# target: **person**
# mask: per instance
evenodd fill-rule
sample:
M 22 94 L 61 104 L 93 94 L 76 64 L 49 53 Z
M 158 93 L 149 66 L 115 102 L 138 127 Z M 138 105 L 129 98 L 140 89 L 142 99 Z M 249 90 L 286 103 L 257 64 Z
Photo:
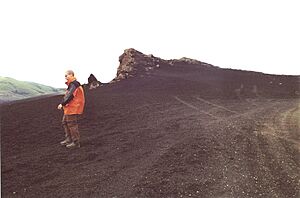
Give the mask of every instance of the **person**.
M 65 74 L 65 78 L 66 82 L 65 82 L 68 87 L 64 96 L 61 102 L 58 106 L 57 108 L 61 110 L 62 108 L 64 113 L 62 120 L 62 125 L 64 129 L 65 133 L 65 140 L 63 140 L 60 144 L 65 146 L 68 148 L 76 148 L 80 147 L 80 136 L 78 128 L 78 122 L 79 116 L 83 113 L 84 107 L 85 102 L 84 91 L 81 85 L 76 79 L 72 70 L 68 70 Z

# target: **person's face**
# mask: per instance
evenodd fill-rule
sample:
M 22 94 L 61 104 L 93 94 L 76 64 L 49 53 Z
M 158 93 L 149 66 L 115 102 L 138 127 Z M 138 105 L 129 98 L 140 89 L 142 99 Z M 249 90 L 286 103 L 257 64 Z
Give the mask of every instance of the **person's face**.
M 65 73 L 65 80 L 68 81 L 70 79 L 72 75 L 67 73 Z

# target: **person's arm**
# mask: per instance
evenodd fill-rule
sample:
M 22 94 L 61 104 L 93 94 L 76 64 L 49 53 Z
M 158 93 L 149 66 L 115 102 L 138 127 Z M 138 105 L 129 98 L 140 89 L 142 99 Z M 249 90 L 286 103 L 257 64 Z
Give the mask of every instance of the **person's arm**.
M 71 83 L 69 87 L 69 89 L 67 93 L 64 97 L 61 103 L 62 105 L 63 106 L 64 106 L 70 102 L 74 97 L 74 96 L 73 94 L 77 87 L 76 88 L 75 84 Z

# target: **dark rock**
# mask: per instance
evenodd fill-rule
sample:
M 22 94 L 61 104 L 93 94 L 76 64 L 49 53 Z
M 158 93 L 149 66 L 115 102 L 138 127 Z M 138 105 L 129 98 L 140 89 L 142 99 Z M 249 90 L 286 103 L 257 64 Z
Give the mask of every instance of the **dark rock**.
M 92 74 L 91 73 L 88 79 L 88 83 L 89 89 L 94 89 L 100 86 L 101 84 L 102 83 L 98 81 L 96 77 Z

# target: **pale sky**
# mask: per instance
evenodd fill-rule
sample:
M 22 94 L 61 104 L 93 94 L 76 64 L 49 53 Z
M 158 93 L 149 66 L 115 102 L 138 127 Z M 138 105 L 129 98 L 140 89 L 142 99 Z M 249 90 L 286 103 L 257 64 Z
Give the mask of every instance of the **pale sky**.
M 73 69 L 80 83 L 87 83 L 88 76 L 92 73 L 102 82 L 108 82 L 114 78 L 119 64 L 118 59 L 125 49 L 130 48 L 165 59 L 175 59 L 183 57 L 191 58 L 224 68 L 242 69 L 274 74 L 300 75 L 300 29 L 300 6 L 296 0 L 177 0 L 0 0 L 0 76 L 35 82 L 56 87 L 64 87 L 64 72 L 68 69 Z

